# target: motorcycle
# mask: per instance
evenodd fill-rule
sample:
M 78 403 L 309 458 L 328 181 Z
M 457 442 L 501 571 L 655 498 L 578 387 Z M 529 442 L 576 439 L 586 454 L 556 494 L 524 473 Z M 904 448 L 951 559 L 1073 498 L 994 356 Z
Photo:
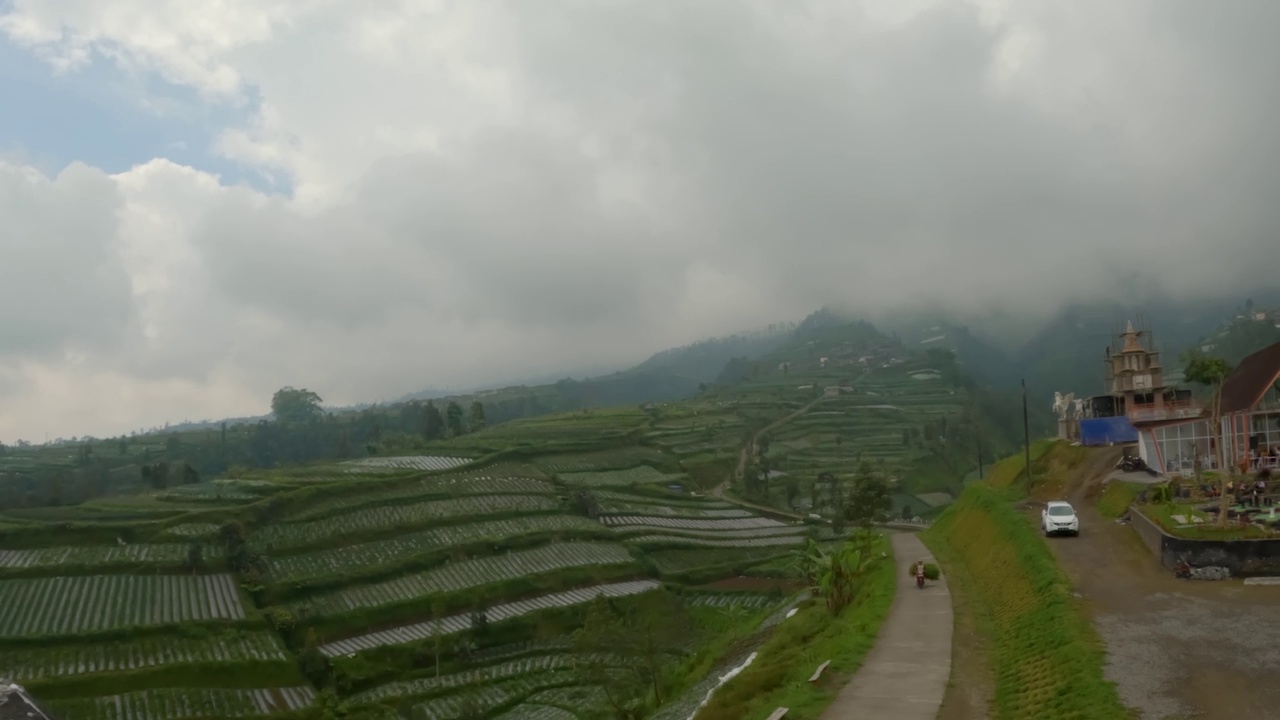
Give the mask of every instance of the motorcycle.
M 1191 567 L 1186 561 L 1181 561 L 1175 570 L 1175 577 L 1179 579 L 1190 579 L 1191 575 Z
M 918 562 L 916 572 L 916 583 L 918 588 L 922 589 L 925 584 L 924 564 Z

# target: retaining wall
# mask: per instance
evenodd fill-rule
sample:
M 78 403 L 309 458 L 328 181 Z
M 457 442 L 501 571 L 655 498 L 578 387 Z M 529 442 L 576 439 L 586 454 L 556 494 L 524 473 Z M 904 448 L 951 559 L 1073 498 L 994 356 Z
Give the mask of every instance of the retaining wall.
M 1174 570 L 1180 561 L 1185 561 L 1192 567 L 1220 566 L 1228 568 L 1234 576 L 1267 575 L 1280 575 L 1280 539 L 1258 539 L 1223 541 L 1190 539 L 1175 537 L 1165 531 L 1135 507 L 1130 508 L 1131 524 L 1144 543 L 1167 569 Z

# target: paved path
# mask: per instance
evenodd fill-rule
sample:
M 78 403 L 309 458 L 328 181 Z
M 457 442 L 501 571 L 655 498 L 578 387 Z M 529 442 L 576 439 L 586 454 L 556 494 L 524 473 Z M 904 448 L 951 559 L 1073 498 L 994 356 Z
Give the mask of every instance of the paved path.
M 916 588 L 914 577 L 908 576 L 905 565 L 923 558 L 932 561 L 932 556 L 914 533 L 895 533 L 890 536 L 894 553 L 897 592 L 889 615 L 882 627 L 875 645 L 858 671 L 822 716 L 822 720 L 933 720 L 938 714 L 950 676 L 952 624 L 952 605 L 945 578 L 927 582 L 923 590 Z

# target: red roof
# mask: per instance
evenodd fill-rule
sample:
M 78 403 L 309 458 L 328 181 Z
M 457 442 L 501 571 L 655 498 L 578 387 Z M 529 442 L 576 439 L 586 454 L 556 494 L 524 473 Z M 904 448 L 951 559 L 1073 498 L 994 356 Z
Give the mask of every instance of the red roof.
M 1221 412 L 1225 414 L 1249 411 L 1259 404 L 1268 390 L 1280 377 L 1280 343 L 1276 343 L 1245 358 L 1224 382 L 1221 389 Z

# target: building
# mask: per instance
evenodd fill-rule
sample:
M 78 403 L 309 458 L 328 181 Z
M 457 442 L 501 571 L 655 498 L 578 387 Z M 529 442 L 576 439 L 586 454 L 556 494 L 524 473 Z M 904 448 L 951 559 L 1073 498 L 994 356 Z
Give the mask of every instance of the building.
M 50 714 L 38 705 L 34 699 L 20 686 L 0 677 L 0 720 L 55 720 L 55 716 Z
M 1105 393 L 1084 399 L 1079 412 L 1078 431 L 1080 440 L 1083 445 L 1101 445 L 1119 443 L 1138 443 L 1139 455 L 1152 467 L 1166 469 L 1166 464 L 1152 446 L 1155 430 L 1165 425 L 1178 425 L 1201 416 L 1202 409 L 1195 403 L 1189 390 L 1179 389 L 1167 380 L 1159 352 L 1146 346 L 1143 339 L 1149 332 L 1136 330 L 1132 322 L 1128 322 L 1124 331 L 1113 337 L 1113 343 L 1106 348 L 1104 361 Z M 1194 459 L 1187 459 L 1188 467 L 1193 467 Z
M 1168 474 L 1193 475 L 1197 459 L 1202 470 L 1218 469 L 1218 443 L 1225 449 L 1225 458 L 1238 470 L 1276 466 L 1280 460 L 1270 457 L 1273 447 L 1280 453 L 1280 390 L 1276 387 L 1280 378 L 1280 342 L 1246 357 L 1224 382 L 1220 391 L 1196 419 L 1160 423 L 1148 426 L 1141 434 L 1141 450 L 1145 461 Z M 1212 428 L 1213 405 L 1217 401 L 1222 423 L 1218 428 Z

